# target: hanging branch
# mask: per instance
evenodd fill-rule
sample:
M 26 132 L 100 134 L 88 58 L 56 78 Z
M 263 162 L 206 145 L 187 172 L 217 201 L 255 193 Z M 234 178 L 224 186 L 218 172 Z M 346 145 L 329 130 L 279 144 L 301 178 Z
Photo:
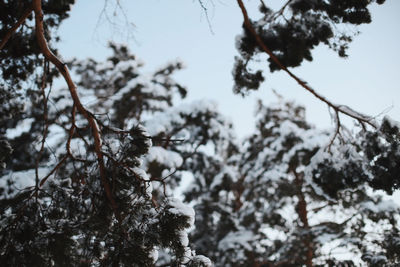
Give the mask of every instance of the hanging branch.
M 31 13 L 33 11 L 33 7 L 31 6 L 27 8 L 21 17 L 13 27 L 8 30 L 6 34 L 3 38 L 0 44 L 0 50 L 3 49 L 3 48 L 12 35 L 13 34 L 14 34 L 17 29 L 23 24 L 26 19 Z
M 258 35 L 249 19 L 247 11 L 244 5 L 242 0 L 236 0 L 242 12 L 244 20 L 244 25 L 251 34 L 259 46 L 264 52 L 268 54 L 273 61 L 275 63 L 301 86 L 312 94 L 317 98 L 332 108 L 335 112 L 344 114 L 356 120 L 365 128 L 365 124 L 369 125 L 374 128 L 378 128 L 372 117 L 362 114 L 354 110 L 347 106 L 334 104 L 326 98 L 318 93 L 305 82 L 298 77 L 294 74 L 285 66 L 279 60 L 264 43 L 259 35 Z
M 117 204 L 113 197 L 110 185 L 106 177 L 106 172 L 104 162 L 103 154 L 101 150 L 102 143 L 101 136 L 101 132 L 93 114 L 86 109 L 82 104 L 78 95 L 76 86 L 72 80 L 67 66 L 56 57 L 50 50 L 44 35 L 43 17 L 43 13 L 41 4 L 41 0 L 33 0 L 33 8 L 35 15 L 36 37 L 41 51 L 45 58 L 55 65 L 58 70 L 62 75 L 68 86 L 70 94 L 77 109 L 86 119 L 92 131 L 92 135 L 94 139 L 94 147 L 100 171 L 100 178 L 107 198 L 110 203 L 116 217 L 121 223 L 121 217 L 119 213 Z

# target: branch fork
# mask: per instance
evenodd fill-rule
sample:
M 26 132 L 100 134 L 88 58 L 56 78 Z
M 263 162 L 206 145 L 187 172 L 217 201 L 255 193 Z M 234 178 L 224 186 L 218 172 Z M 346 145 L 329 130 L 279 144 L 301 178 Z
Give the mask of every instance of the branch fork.
M 105 168 L 103 154 L 101 150 L 102 142 L 100 129 L 92 113 L 85 108 L 81 102 L 75 85 L 71 77 L 67 66 L 54 55 L 49 48 L 44 35 L 43 14 L 41 0 L 33 0 L 33 9 L 35 16 L 36 35 L 38 43 L 42 53 L 47 60 L 54 64 L 63 77 L 67 84 L 72 99 L 76 108 L 86 119 L 92 131 L 92 135 L 94 140 L 94 147 L 99 167 L 101 183 L 102 183 L 106 196 L 110 204 L 117 219 L 121 222 L 121 217 L 118 210 L 118 206 L 113 196 L 109 182 L 106 176 L 106 170 Z M 40 184 L 42 186 L 44 182 L 48 177 L 44 177 L 47 178 L 42 180 Z M 64 158 L 59 164 L 65 160 Z
M 260 36 L 256 31 L 253 26 L 250 20 L 245 6 L 242 0 L 236 0 L 241 10 L 244 20 L 244 26 L 251 34 L 255 40 L 260 49 L 264 52 L 278 65 L 280 69 L 284 71 L 292 78 L 302 87 L 313 95 L 321 101 L 326 104 L 335 111 L 337 119 L 339 116 L 339 112 L 358 121 L 364 129 L 367 124 L 376 130 L 378 127 L 373 118 L 369 116 L 360 113 L 354 110 L 349 107 L 343 105 L 339 105 L 335 104 L 320 94 L 311 87 L 308 84 L 293 73 L 284 65 L 280 61 L 272 52 L 266 45 L 262 40 Z M 341 127 L 339 119 L 337 121 L 339 124 L 339 128 Z M 284 7 L 290 3 L 289 0 Z M 338 136 L 336 132 L 335 137 Z

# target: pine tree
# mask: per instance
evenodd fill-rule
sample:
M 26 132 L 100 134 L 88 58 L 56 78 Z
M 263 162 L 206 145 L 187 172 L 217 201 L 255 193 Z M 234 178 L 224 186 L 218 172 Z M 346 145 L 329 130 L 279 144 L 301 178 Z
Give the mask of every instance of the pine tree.
M 209 113 L 203 104 L 198 107 L 198 116 L 190 109 L 185 113 L 177 111 L 171 117 L 183 116 L 174 123 L 181 123 L 174 129 L 168 129 L 151 136 L 142 125 L 148 120 L 149 128 L 151 115 L 157 116 L 157 111 L 162 111 L 161 115 L 167 114 L 174 95 L 185 95 L 185 89 L 171 78 L 173 71 L 180 68 L 180 63 L 169 65 L 146 78 L 140 71 L 141 64 L 129 52 L 126 47 L 112 44 L 113 54 L 104 64 L 90 60 L 79 62 L 72 67 L 80 78 L 78 83 L 86 96 L 94 105 L 88 105 L 102 128 L 103 138 L 102 151 L 106 176 L 108 183 L 104 183 L 99 175 L 99 167 L 93 146 L 90 141 L 91 134 L 85 126 L 85 118 L 77 113 L 73 102 L 66 97 L 68 89 L 54 90 L 48 101 L 55 104 L 49 107 L 46 124 L 51 122 L 46 139 L 52 144 L 51 155 L 37 166 L 37 173 L 50 172 L 44 178 L 35 176 L 35 168 L 17 173 L 12 162 L 8 164 L 1 182 L 3 192 L 1 203 L 1 251 L 2 262 L 9 265 L 73 265 L 152 266 L 157 259 L 157 254 L 160 249 L 169 253 L 169 264 L 195 266 L 210 265 L 206 258 L 194 254 L 188 246 L 187 231 L 194 222 L 194 211 L 169 194 L 154 202 L 153 184 L 164 182 L 150 165 L 162 154 L 162 146 L 181 130 L 188 131 L 193 125 L 196 136 L 191 136 L 192 140 L 200 140 L 201 134 L 196 132 L 200 127 L 190 120 L 202 119 Z M 181 156 L 172 151 L 165 151 L 167 158 L 175 153 L 179 166 L 171 166 L 176 169 L 182 165 Z M 18 181 L 30 185 L 21 191 Z M 147 167 L 141 163 L 149 152 Z M 212 139 L 212 133 L 206 132 L 204 138 Z M 24 161 L 15 154 L 13 162 Z M 124 132 L 115 126 L 131 129 Z M 152 171 L 150 177 L 146 172 L 147 168 Z M 151 148 L 152 142 L 161 144 Z M 107 189 L 111 190 L 111 199 L 107 194 Z M 190 153 L 190 147 L 181 153 Z M 24 119 L 32 121 L 36 117 Z M 93 67 L 97 73 L 93 76 Z M 107 111 L 107 116 L 101 116 Z
M 258 60 L 260 54 L 266 53 L 253 34 L 257 34 L 261 41 L 276 58 L 279 63 L 271 57 L 268 59 L 270 72 L 280 70 L 284 67 L 296 67 L 301 65 L 304 60 L 313 61 L 312 50 L 320 44 L 324 44 L 336 52 L 341 57 L 347 57 L 347 51 L 349 44 L 357 33 L 357 25 L 371 23 L 370 5 L 374 3 L 383 4 L 384 0 L 369 1 L 365 0 L 358 1 L 346 0 L 325 1 L 321 0 L 311 1 L 305 0 L 285 1 L 280 10 L 274 10 L 262 0 L 259 8 L 260 18 L 255 21 L 248 20 L 255 32 L 251 32 L 245 20 L 243 35 L 238 36 L 236 46 L 239 52 L 240 56 L 235 57 L 235 65 L 233 72 L 235 82 L 234 93 L 246 94 L 249 90 L 257 90 L 264 80 L 263 71 L 259 70 L 254 71 L 253 62 Z M 245 11 L 244 4 L 239 0 L 239 5 L 243 5 L 241 12 Z M 354 27 L 354 32 L 348 29 Z
M 32 75 L 37 74 L 43 64 L 43 60 L 40 57 L 41 52 L 36 40 L 34 22 L 32 0 L 27 1 L 9 0 L 0 2 L 0 33 L 1 39 L 0 48 L 0 70 L 2 77 L 2 86 L 10 86 L 7 91 L 19 89 L 28 87 L 23 83 L 31 81 Z M 47 0 L 43 2 L 43 11 L 47 15 L 44 19 L 44 24 L 46 37 L 51 44 L 59 40 L 56 31 L 63 20 L 69 17 L 70 8 L 75 2 L 75 0 Z M 57 53 L 54 47 L 52 47 L 53 52 Z
M 210 182 L 206 191 L 198 200 L 199 204 L 195 206 L 196 214 L 205 217 L 196 220 L 198 224 L 192 235 L 195 248 L 213 259 L 217 266 L 356 266 L 360 264 L 374 266 L 395 266 L 398 262 L 398 214 L 400 207 L 391 200 L 385 199 L 385 194 L 374 193 L 365 181 L 356 182 L 349 189 L 349 184 L 339 188 L 334 186 L 341 181 L 357 177 L 349 166 L 360 165 L 360 152 L 355 144 L 343 146 L 337 139 L 333 141 L 329 132 L 317 130 L 305 121 L 303 108 L 289 102 L 273 106 L 259 106 L 256 132 L 245 140 L 243 149 L 240 153 L 230 157 L 228 166 L 236 166 L 228 177 L 221 169 L 214 172 L 214 181 Z M 341 161 L 348 167 L 336 166 L 332 163 L 322 166 L 324 155 L 328 155 L 338 165 Z M 372 168 L 382 169 L 376 160 L 376 166 L 366 159 L 362 159 L 365 167 L 370 164 Z M 336 169 L 335 177 L 325 172 L 323 168 Z M 211 195 L 215 187 L 220 189 L 218 197 L 205 197 Z M 203 241 L 201 233 L 205 230 L 212 235 Z M 388 161 L 393 154 L 379 156 L 382 161 Z M 343 158 L 338 155 L 346 155 L 346 151 L 353 150 L 354 155 Z M 368 169 L 358 169 L 361 175 L 368 175 Z M 220 177 L 224 177 L 230 186 L 224 187 L 224 181 Z M 395 177 L 394 173 L 386 172 L 386 176 Z M 325 187 L 320 187 L 321 181 L 326 181 Z M 369 142 L 368 138 L 361 143 Z
M 25 1 L 11 0 L 0 2 L 0 34 L 1 38 L 0 49 L 0 72 L 1 76 L 0 83 L 0 138 L 2 141 L 2 151 L 8 147 L 13 147 L 13 155 L 20 154 L 17 158 L 25 156 L 24 160 L 15 162 L 15 168 L 19 170 L 30 168 L 34 165 L 34 160 L 37 156 L 30 152 L 33 150 L 30 146 L 37 136 L 42 134 L 42 123 L 38 121 L 33 122 L 30 133 L 25 135 L 21 138 L 14 140 L 9 140 L 5 135 L 5 131 L 10 128 L 15 128 L 20 121 L 28 117 L 43 116 L 43 105 L 41 91 L 40 89 L 42 82 L 38 77 L 42 75 L 41 71 L 42 67 L 46 67 L 43 60 L 40 56 L 41 52 L 37 43 L 35 32 L 32 1 Z M 49 0 L 43 2 L 43 10 L 47 13 L 44 22 L 45 33 L 54 53 L 58 54 L 53 45 L 59 39 L 56 32 L 61 22 L 69 16 L 70 6 L 75 2 L 74 0 L 56 1 Z M 57 72 L 47 69 L 46 79 L 46 83 L 51 84 L 54 76 L 57 76 Z M 4 162 L 6 158 L 0 159 L 0 163 Z M 30 102 L 31 106 L 27 106 L 26 102 Z M 45 151 L 42 156 L 46 157 Z
M 400 156 L 399 152 L 400 148 L 400 124 L 385 115 L 378 130 L 366 130 L 360 131 L 357 137 L 352 139 L 353 145 L 341 148 L 333 153 L 325 153 L 316 164 L 320 164 L 314 172 L 314 179 L 328 194 L 333 195 L 339 190 L 346 188 L 352 188 L 357 186 L 362 183 L 368 183 L 370 187 L 376 190 L 383 190 L 389 194 L 400 188 Z M 347 170 L 345 173 L 337 170 Z

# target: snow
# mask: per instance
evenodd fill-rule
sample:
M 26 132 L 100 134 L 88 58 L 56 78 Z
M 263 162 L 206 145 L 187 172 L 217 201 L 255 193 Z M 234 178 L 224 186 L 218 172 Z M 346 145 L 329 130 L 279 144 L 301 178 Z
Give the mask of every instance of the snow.
M 7 129 L 6 134 L 7 138 L 12 139 L 17 137 L 24 133 L 28 132 L 29 131 L 34 120 L 34 118 L 28 118 L 19 122 L 15 128 L 11 129 Z
M 332 241 L 333 240 L 337 239 L 339 237 L 335 234 L 325 233 L 322 233 L 322 234 L 316 237 L 316 241 L 321 244 L 327 244 L 327 243 Z
M 199 100 L 188 103 L 182 104 L 176 107 L 172 107 L 164 111 L 155 113 L 150 120 L 146 121 L 145 126 L 150 135 L 154 136 L 160 133 L 167 132 L 168 128 L 172 125 L 185 123 L 185 119 L 181 116 L 190 116 L 194 117 L 197 113 L 212 112 L 216 112 L 217 108 L 217 105 L 214 101 L 202 99 L 204 100 Z
M 189 217 L 189 222 L 192 226 L 194 224 L 195 216 L 195 214 L 194 209 L 184 204 L 183 203 L 183 202 L 176 198 L 169 198 L 168 201 L 169 201 L 168 204 L 172 207 L 167 210 L 171 213 L 180 216 L 184 216 Z
M 378 128 L 378 125 L 375 120 L 371 117 L 356 111 L 353 109 L 345 105 L 337 105 L 339 109 L 343 112 L 344 112 L 350 116 L 358 118 L 360 118 L 367 121 L 373 125 L 374 127 Z
M 61 142 L 65 140 L 65 135 L 66 137 L 65 130 L 61 127 L 59 126 L 54 124 L 50 124 L 48 128 L 48 135 L 46 139 L 46 145 L 50 147 L 54 147 L 56 146 Z M 64 149 L 65 151 L 65 146 Z
M 194 179 L 193 173 L 192 173 L 188 171 L 182 171 L 180 172 L 181 178 L 181 183 L 175 188 L 174 192 L 174 196 L 179 199 L 183 201 L 184 199 L 184 194 L 182 194 L 186 191 L 191 191 L 191 187 L 192 188 L 196 186 L 196 184 L 194 181 L 195 177 Z
M 389 199 L 390 200 L 382 200 L 378 203 L 376 204 L 371 201 L 364 202 L 362 203 L 362 207 L 371 211 L 374 213 L 381 213 L 395 211 L 400 209 L 399 205 L 397 205 L 394 201 Z
M 182 246 L 186 246 L 185 247 L 189 245 L 189 241 L 187 232 L 185 231 L 180 231 L 179 234 L 179 239 Z
M 183 264 L 185 264 L 189 262 L 191 258 L 192 252 L 190 248 L 189 247 L 185 247 L 184 250 L 185 250 L 183 254 L 182 261 Z
M 376 255 L 372 257 L 372 263 L 374 264 L 383 263 L 387 262 L 387 257 L 383 255 Z
M 159 254 L 159 252 L 157 248 L 153 248 L 153 250 L 151 250 L 149 254 L 151 255 L 148 255 L 152 258 L 154 263 L 157 261 Z
M 183 160 L 181 156 L 177 153 L 172 151 L 167 150 L 162 147 L 156 146 L 152 146 L 149 150 L 147 157 L 148 162 L 152 162 L 154 161 L 164 165 L 168 167 L 169 168 L 176 168 L 181 166 L 183 162 Z
M 202 255 L 197 255 L 193 257 L 193 259 L 195 262 L 199 262 L 200 263 L 205 267 L 212 267 L 212 263 L 210 259 Z
M 35 177 L 36 177 L 34 168 L 29 170 L 14 172 L 8 174 L 0 177 L 0 187 L 5 189 L 12 188 L 14 189 L 11 194 L 7 189 L 1 194 L 1 198 L 7 198 L 12 197 L 18 193 L 22 190 L 35 186 Z M 43 178 L 48 173 L 49 169 L 44 167 L 38 169 L 39 178 Z M 10 181 L 13 182 L 11 186 L 7 183 Z
M 56 113 L 60 110 L 62 110 L 69 106 L 73 106 L 73 102 L 71 98 L 69 90 L 65 88 L 57 88 L 59 89 L 52 90 L 51 95 L 52 102 L 56 102 L 56 105 L 48 105 L 48 112 L 51 113 Z M 54 100 L 57 99 L 57 101 Z
M 153 184 L 151 183 L 147 183 L 146 186 L 146 194 L 150 199 L 152 196 L 153 191 L 154 187 L 153 189 Z
M 357 266 L 361 266 L 362 261 L 361 260 L 361 255 L 350 252 L 352 251 L 352 245 L 348 242 L 347 245 L 343 244 L 341 239 L 336 239 L 328 243 L 323 244 L 321 248 L 320 247 L 321 253 L 321 258 L 323 258 L 322 254 L 323 255 L 328 255 L 338 260 L 352 260 L 356 265 Z M 318 261 L 318 258 L 315 260 Z
M 134 172 L 140 177 L 144 180 L 146 181 L 150 181 L 149 177 L 145 170 L 144 170 L 140 168 L 136 167 L 132 169 L 134 170 Z
M 243 231 L 233 232 L 230 233 L 226 236 L 219 242 L 218 247 L 222 251 L 230 249 L 238 249 L 238 247 L 242 247 L 249 251 L 252 251 L 252 245 L 249 243 L 253 240 L 255 240 L 254 235 L 251 231 L 247 230 L 241 230 Z
M 155 136 L 160 133 L 164 133 L 167 132 L 168 127 L 173 123 L 177 124 L 184 123 L 184 122 L 183 118 L 179 116 L 179 113 L 174 112 L 170 110 L 166 112 L 159 112 L 155 113 L 153 117 L 149 120 L 145 122 L 145 126 L 150 135 L 151 136 Z

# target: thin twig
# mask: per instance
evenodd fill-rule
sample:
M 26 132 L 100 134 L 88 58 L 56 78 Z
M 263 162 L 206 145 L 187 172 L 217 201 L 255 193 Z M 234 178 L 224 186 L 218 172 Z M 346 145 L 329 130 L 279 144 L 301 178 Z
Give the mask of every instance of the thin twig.
M 103 130 L 107 130 L 104 132 L 107 133 L 106 131 L 113 132 L 111 133 L 124 135 L 132 133 L 128 130 L 123 130 L 114 126 L 106 125 L 96 118 L 95 118 L 97 122 L 103 129 Z M 183 142 L 187 140 L 183 139 L 177 139 L 165 138 L 149 136 L 139 136 L 142 138 L 151 139 L 149 140 L 156 141 L 177 142 Z
M 365 128 L 365 124 L 367 124 L 374 128 L 378 128 L 371 117 L 362 114 L 355 111 L 348 107 L 341 105 L 337 105 L 333 103 L 310 87 L 306 82 L 302 80 L 294 74 L 284 65 L 280 61 L 271 51 L 265 44 L 255 30 L 250 21 L 248 15 L 247 11 L 244 5 L 242 0 L 237 0 L 239 6 L 242 12 L 244 19 L 244 25 L 248 31 L 252 34 L 256 41 L 258 45 L 264 52 L 268 54 L 275 64 L 276 64 L 298 83 L 301 86 L 308 91 L 318 99 L 327 104 L 327 105 L 335 110 L 335 112 L 342 113 L 356 120 Z
M 200 6 L 203 10 L 204 11 L 208 26 L 211 33 L 212 34 L 214 35 L 214 32 L 211 24 L 210 19 L 208 15 L 208 10 L 206 6 L 205 5 L 202 0 L 198 0 Z
M 42 187 L 43 185 L 52 174 L 58 169 L 59 169 L 68 157 L 68 155 L 64 156 L 54 168 L 43 178 L 42 179 L 40 182 L 39 187 Z
M 273 14 L 269 20 L 270 21 L 272 21 L 278 17 L 283 15 L 284 12 L 287 7 L 293 0 L 288 0 L 281 8 L 281 9 Z M 262 2 L 263 6 L 266 7 L 263 1 Z
M 76 128 L 76 121 L 75 117 L 76 113 L 76 109 L 75 105 L 73 105 L 71 113 L 71 126 L 68 132 L 68 138 L 66 144 L 66 150 L 68 155 L 72 160 L 81 162 L 86 163 L 90 161 L 88 160 L 87 160 L 75 157 L 71 151 L 70 145 Z M 89 145 L 87 144 L 86 144 L 87 146 Z M 85 139 L 84 141 L 86 141 Z
M 340 120 L 339 113 L 336 109 L 335 111 L 335 115 L 334 120 L 336 124 L 335 132 L 332 137 L 328 146 L 328 150 L 329 152 L 331 151 L 331 147 L 333 144 L 337 136 L 340 135 L 341 124 Z

